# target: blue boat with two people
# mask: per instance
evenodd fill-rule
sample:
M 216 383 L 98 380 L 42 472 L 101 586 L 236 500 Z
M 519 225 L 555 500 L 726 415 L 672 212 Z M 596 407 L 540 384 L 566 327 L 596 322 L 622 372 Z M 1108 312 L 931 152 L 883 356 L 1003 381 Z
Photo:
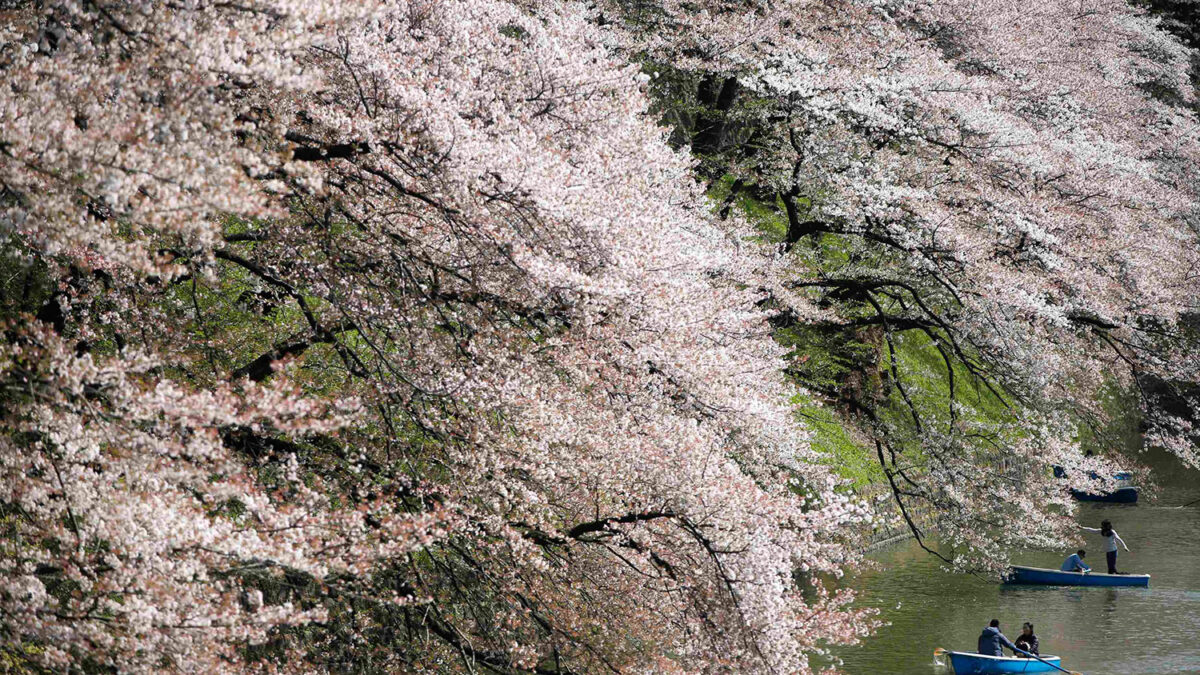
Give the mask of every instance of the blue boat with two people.
M 1096 572 L 1071 572 L 1054 569 L 1049 569 L 1014 565 L 1010 567 L 1009 573 L 1004 581 L 1008 584 L 1046 585 L 1065 586 L 1109 586 L 1148 587 L 1151 575 L 1117 574 L 1104 574 Z
M 1024 657 L 999 657 L 966 652 L 950 651 L 938 648 L 935 652 L 935 657 L 948 655 L 955 675 L 985 675 L 999 673 L 1033 673 L 1062 672 L 1060 657 L 1047 655 L 1039 659 Z

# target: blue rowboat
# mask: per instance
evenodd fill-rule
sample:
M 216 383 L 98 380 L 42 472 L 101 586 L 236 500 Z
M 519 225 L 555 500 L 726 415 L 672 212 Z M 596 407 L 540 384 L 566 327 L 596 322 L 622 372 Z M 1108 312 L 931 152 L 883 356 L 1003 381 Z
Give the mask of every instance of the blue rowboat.
M 982 675 L 998 673 L 1032 673 L 1059 672 L 1054 666 L 1060 666 L 1060 656 L 1040 656 L 1045 663 L 1034 658 L 990 656 L 972 653 L 948 651 L 955 675 Z
M 1018 584 L 1072 586 L 1125 586 L 1148 587 L 1151 575 L 1141 575 L 1123 574 L 1113 575 L 1094 572 L 1084 573 L 1013 565 L 1004 583 Z
M 1100 494 L 1094 494 L 1072 489 L 1071 494 L 1077 501 L 1116 503 L 1136 503 L 1138 499 L 1138 487 L 1122 487 L 1110 493 Z
M 1063 467 L 1059 465 L 1053 465 L 1052 467 L 1054 477 L 1061 479 L 1067 477 L 1067 473 Z M 1119 472 L 1113 475 L 1114 480 L 1123 481 L 1128 481 L 1133 479 L 1133 472 Z M 1099 476 L 1093 472 L 1088 475 L 1094 479 Z

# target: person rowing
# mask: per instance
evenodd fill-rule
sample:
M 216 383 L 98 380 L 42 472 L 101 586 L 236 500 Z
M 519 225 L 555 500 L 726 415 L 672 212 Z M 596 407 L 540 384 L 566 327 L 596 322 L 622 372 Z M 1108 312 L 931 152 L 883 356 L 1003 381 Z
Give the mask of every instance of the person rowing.
M 1084 549 L 1080 549 L 1068 557 L 1060 567 L 1060 571 L 1073 572 L 1079 572 L 1086 573 L 1092 569 L 1081 560 L 1087 555 Z
M 1107 520 L 1103 520 L 1100 528 L 1092 528 L 1084 526 L 1079 526 L 1084 530 L 1100 533 L 1104 539 L 1104 543 L 1106 554 L 1106 559 L 1108 570 L 1108 574 L 1121 574 L 1116 570 L 1117 551 L 1117 542 L 1128 552 L 1129 550 L 1125 543 L 1112 527 L 1111 521 Z
M 1000 623 L 998 619 L 992 619 L 988 627 L 984 628 L 978 640 L 977 648 L 979 654 L 989 656 L 1004 657 L 1003 648 L 1007 647 L 1015 654 L 1020 652 L 1019 648 L 1000 631 Z

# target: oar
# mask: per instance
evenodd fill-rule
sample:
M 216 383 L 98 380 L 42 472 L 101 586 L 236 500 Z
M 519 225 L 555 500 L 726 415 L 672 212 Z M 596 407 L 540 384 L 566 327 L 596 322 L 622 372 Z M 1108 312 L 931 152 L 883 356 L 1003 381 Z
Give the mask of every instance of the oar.
M 1062 668 L 1033 654 L 1018 649 L 1017 651 L 1029 657 L 1037 660 L 1069 675 L 1082 675 L 1081 673 L 1074 671 L 1069 671 Z M 935 657 L 947 655 L 949 651 L 939 647 L 932 650 Z
M 1083 675 L 1075 671 L 1069 671 L 1058 666 L 1051 662 L 1045 660 L 1034 654 L 1018 649 L 1016 651 L 1028 657 L 1033 658 L 1062 672 L 1067 673 L 1070 675 Z

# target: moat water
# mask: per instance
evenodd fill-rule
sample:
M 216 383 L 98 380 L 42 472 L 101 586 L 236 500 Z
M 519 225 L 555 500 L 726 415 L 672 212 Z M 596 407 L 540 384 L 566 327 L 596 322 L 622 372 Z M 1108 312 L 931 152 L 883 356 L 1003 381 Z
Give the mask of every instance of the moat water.
M 1000 620 L 1003 633 L 1015 640 L 1024 621 L 1033 622 L 1043 654 L 1060 655 L 1065 668 L 1088 675 L 1125 675 L 1200 674 L 1200 503 L 1178 508 L 1200 497 L 1200 472 L 1185 471 L 1175 460 L 1163 457 L 1151 461 L 1158 489 L 1135 505 L 1079 504 L 1078 522 L 1095 528 L 1102 519 L 1109 519 L 1132 551 L 1119 553 L 1118 570 L 1152 575 L 1149 588 L 1053 587 L 1007 586 L 966 575 L 943 572 L 940 561 L 925 553 L 911 540 L 884 549 L 870 556 L 880 565 L 846 580 L 859 594 L 858 605 L 878 608 L 888 624 L 863 645 L 836 650 L 842 661 L 841 671 L 851 675 L 950 675 L 952 669 L 935 667 L 932 653 L 935 647 L 973 652 L 980 632 L 992 617 Z M 1069 551 L 1056 552 L 1026 551 L 1013 556 L 1017 564 L 1057 568 Z M 1098 535 L 1084 533 L 1087 562 L 1098 571 L 1105 571 L 1104 556 Z

